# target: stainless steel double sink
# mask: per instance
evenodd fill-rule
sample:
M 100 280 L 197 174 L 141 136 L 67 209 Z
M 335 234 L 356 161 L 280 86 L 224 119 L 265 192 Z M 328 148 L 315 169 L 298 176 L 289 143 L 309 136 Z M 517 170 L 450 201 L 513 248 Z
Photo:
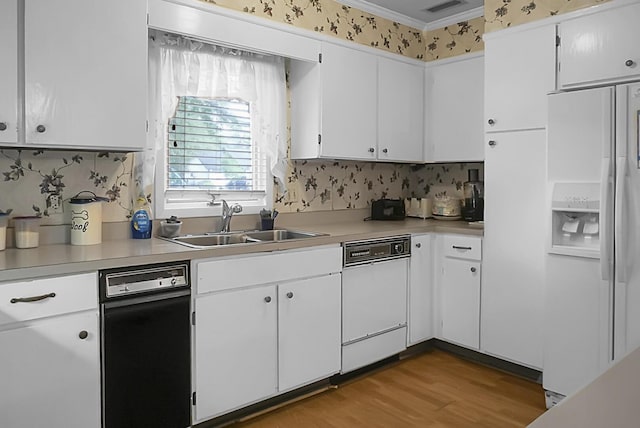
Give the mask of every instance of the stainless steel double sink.
M 277 230 L 254 231 L 248 231 L 221 233 L 210 233 L 194 235 L 186 235 L 169 238 L 160 238 L 162 239 L 192 248 L 210 248 L 224 245 L 273 242 L 303 239 L 313 238 L 319 236 L 325 236 L 327 234 L 303 231 L 297 231 L 285 229 L 275 229 Z

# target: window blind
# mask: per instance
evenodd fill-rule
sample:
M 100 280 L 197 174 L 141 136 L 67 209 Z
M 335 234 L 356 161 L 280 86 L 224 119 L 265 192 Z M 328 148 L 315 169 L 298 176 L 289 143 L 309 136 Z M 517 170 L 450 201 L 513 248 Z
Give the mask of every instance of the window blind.
M 188 96 L 181 96 L 174 115 L 169 121 L 167 156 L 167 190 L 247 191 L 251 192 L 265 191 L 266 187 L 265 179 L 266 159 L 252 139 L 250 103 L 235 99 L 216 99 Z

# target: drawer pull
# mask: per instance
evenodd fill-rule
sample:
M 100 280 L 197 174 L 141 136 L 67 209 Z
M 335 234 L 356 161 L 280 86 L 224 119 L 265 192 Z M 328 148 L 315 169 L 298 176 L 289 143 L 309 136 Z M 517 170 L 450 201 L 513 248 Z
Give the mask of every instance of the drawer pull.
M 468 251 L 472 250 L 472 247 L 464 246 L 454 246 L 456 245 L 452 246 L 453 249 L 462 250 L 468 250 Z
M 88 332 L 84 330 L 80 332 L 79 335 L 78 335 L 81 340 L 85 340 L 88 336 Z
M 13 304 L 18 303 L 26 303 L 35 302 L 47 299 L 48 298 L 52 298 L 56 297 L 56 293 L 50 293 L 42 295 L 30 297 L 22 298 L 12 298 L 9 302 Z
M 474 273 L 478 270 L 474 267 L 471 267 L 470 270 L 473 274 Z

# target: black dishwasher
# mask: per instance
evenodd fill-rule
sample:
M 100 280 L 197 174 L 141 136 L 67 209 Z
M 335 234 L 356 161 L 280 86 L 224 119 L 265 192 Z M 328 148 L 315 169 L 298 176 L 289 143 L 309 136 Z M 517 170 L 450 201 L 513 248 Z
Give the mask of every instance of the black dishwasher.
M 191 425 L 190 291 L 189 272 L 189 262 L 185 261 L 103 270 L 99 272 L 101 321 L 102 420 L 104 428 L 185 428 Z

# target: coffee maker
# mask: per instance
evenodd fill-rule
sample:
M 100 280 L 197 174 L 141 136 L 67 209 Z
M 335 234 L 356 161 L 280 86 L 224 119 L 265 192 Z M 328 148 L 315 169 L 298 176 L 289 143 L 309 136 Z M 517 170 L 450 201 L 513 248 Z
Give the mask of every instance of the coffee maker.
M 468 181 L 463 184 L 464 199 L 462 201 L 461 213 L 464 220 L 469 221 L 479 221 L 483 220 L 484 204 L 484 185 L 482 181 L 479 181 L 479 169 L 468 169 Z

